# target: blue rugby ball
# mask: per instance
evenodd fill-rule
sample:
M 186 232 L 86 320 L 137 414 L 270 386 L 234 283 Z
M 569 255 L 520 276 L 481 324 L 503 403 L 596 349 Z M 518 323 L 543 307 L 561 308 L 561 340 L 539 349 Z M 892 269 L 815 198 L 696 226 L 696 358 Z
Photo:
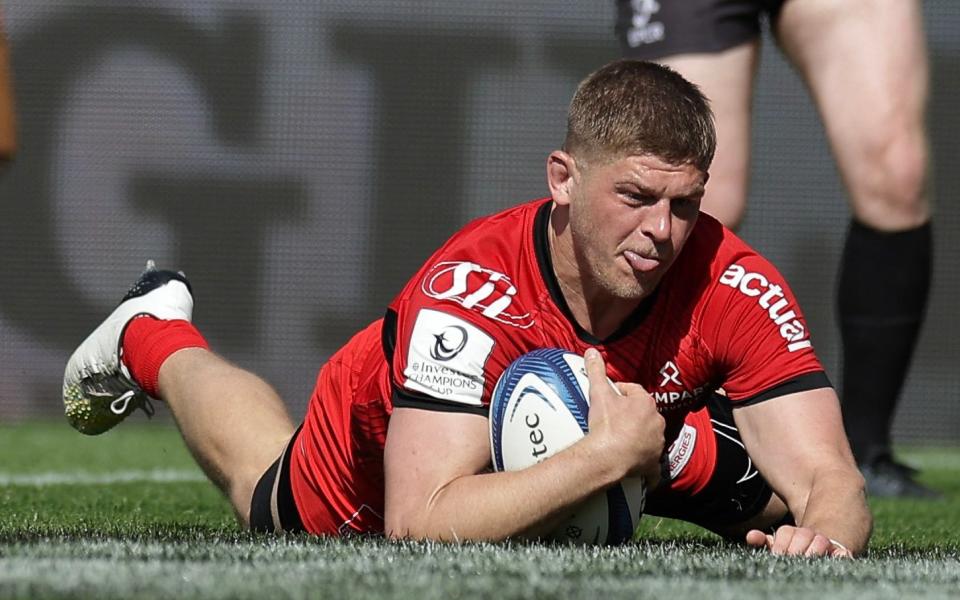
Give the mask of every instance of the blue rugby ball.
M 496 384 L 491 400 L 489 424 L 493 467 L 497 471 L 514 471 L 532 466 L 581 439 L 588 432 L 589 385 L 582 356 L 560 349 L 540 349 L 521 356 L 506 369 Z M 586 500 L 548 536 L 551 540 L 580 544 L 616 545 L 631 539 L 645 505 L 646 487 L 641 477 L 631 477 Z

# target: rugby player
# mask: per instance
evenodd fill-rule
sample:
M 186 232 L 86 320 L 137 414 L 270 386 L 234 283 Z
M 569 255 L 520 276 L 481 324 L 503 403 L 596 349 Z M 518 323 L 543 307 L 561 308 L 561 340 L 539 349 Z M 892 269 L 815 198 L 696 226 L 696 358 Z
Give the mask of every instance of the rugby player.
M 63 392 L 69 421 L 86 434 L 109 429 L 152 396 L 167 403 L 196 461 L 229 498 L 241 522 L 257 530 L 303 530 L 318 535 L 385 534 L 391 537 L 445 540 L 499 540 L 542 533 L 565 512 L 628 475 L 643 475 L 651 487 L 647 512 L 685 519 L 776 553 L 818 556 L 853 556 L 865 550 L 872 524 L 860 476 L 844 436 L 838 401 L 816 357 L 797 301 L 775 268 L 714 219 L 698 212 L 715 146 L 713 118 L 704 95 L 675 72 L 653 63 L 625 60 L 600 68 L 581 83 L 570 106 L 565 144 L 546 158 L 549 198 L 525 203 L 468 224 L 433 254 L 387 307 L 385 316 L 359 332 L 322 367 L 303 422 L 295 428 L 280 398 L 264 381 L 216 356 L 190 321 L 193 301 L 185 276 L 149 267 L 112 314 L 82 343 L 67 363 Z M 618 380 L 620 396 L 607 385 L 591 385 L 590 431 L 581 441 L 532 467 L 516 472 L 491 473 L 487 409 L 497 377 L 518 356 L 540 347 L 560 347 L 584 354 L 591 381 Z
M 941 495 L 915 481 L 915 471 L 893 459 L 890 436 L 893 418 L 925 312 L 931 279 L 932 243 L 927 185 L 928 143 L 924 117 L 928 91 L 928 68 L 919 0 L 867 0 L 849 3 L 832 0 L 618 0 L 618 34 L 625 56 L 663 62 L 699 86 L 710 99 L 717 118 L 718 148 L 702 209 L 735 230 L 746 209 L 750 151 L 750 128 L 753 82 L 759 56 L 760 21 L 767 18 L 780 47 L 805 82 L 817 106 L 851 203 L 852 215 L 838 274 L 838 319 L 843 349 L 842 402 L 846 431 L 871 495 L 930 498 Z

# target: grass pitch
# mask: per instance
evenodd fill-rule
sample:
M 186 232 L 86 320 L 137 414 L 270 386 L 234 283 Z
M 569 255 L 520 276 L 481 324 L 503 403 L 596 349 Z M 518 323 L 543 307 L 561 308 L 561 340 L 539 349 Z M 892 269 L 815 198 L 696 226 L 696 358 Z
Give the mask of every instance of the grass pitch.
M 855 561 L 780 558 L 725 544 L 692 526 L 650 517 L 643 518 L 639 542 L 618 548 L 583 549 L 525 544 L 470 544 L 459 546 L 424 543 L 394 543 L 379 539 L 322 540 L 303 536 L 258 536 L 239 530 L 225 501 L 194 466 L 174 428 L 128 423 L 98 438 L 81 437 L 63 422 L 0 428 L 0 598 L 92 597 L 103 598 L 379 598 L 388 597 L 443 598 L 650 597 L 654 598 L 707 596 L 711 599 L 778 596 L 784 598 L 960 598 L 960 449 L 923 449 L 903 454 L 910 462 L 924 469 L 922 480 L 948 494 L 943 502 L 873 501 L 877 525 L 868 557 Z

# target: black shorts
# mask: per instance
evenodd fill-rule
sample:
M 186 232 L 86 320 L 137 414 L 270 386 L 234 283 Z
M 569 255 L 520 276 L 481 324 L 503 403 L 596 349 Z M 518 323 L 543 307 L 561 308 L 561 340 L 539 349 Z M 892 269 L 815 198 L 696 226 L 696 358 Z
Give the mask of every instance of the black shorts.
M 717 53 L 753 39 L 759 35 L 761 20 L 765 17 L 774 22 L 786 0 L 617 0 L 617 14 L 616 33 L 625 57 L 651 60 L 684 53 Z
M 255 488 L 251 502 L 250 521 L 250 530 L 258 532 L 287 532 L 296 533 L 305 531 L 302 521 L 294 500 L 290 484 L 290 454 L 291 448 L 300 431 L 298 427 L 280 456 L 262 475 Z
M 716 464 L 710 479 L 704 488 L 697 493 L 690 495 L 669 490 L 652 492 L 648 496 L 644 512 L 651 515 L 684 520 L 714 531 L 721 531 L 749 520 L 762 512 L 774 493 L 753 464 L 745 449 L 733 420 L 733 416 L 729 400 L 718 394 L 713 394 L 707 403 L 716 444 Z

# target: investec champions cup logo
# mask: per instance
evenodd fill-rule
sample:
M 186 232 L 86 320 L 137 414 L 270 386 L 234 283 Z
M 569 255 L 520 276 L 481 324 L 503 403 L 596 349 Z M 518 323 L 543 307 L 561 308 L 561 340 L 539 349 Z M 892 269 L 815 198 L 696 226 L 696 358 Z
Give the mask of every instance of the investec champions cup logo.
M 448 361 L 453 358 L 465 348 L 468 340 L 468 333 L 464 327 L 456 325 L 452 325 L 445 328 L 438 334 L 434 334 L 434 343 L 429 352 L 430 356 L 435 360 L 442 362 Z
M 534 321 L 529 313 L 518 314 L 511 306 L 517 291 L 510 278 L 505 274 L 485 268 L 475 263 L 464 261 L 445 261 L 432 266 L 422 281 L 421 288 L 424 294 L 435 299 L 453 301 L 469 309 L 476 310 L 484 316 L 505 324 L 525 329 L 533 325 Z

